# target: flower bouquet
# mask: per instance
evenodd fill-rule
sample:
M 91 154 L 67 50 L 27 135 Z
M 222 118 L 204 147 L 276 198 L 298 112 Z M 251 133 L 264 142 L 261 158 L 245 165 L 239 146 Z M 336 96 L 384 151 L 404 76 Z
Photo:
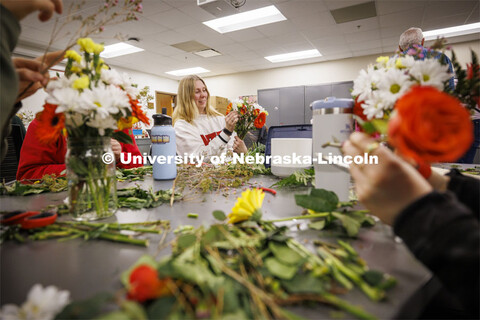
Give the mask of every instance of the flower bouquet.
M 354 113 L 363 130 L 370 134 L 375 134 L 386 137 L 388 142 L 400 155 L 415 162 L 419 167 L 419 171 L 427 178 L 431 173 L 429 163 L 454 161 L 464 154 L 473 141 L 473 130 L 469 110 L 474 108 L 472 101 L 478 100 L 478 89 L 480 85 L 476 55 L 472 51 L 472 71 L 468 78 L 453 56 L 456 71 L 459 81 L 456 87 L 452 86 L 453 74 L 449 73 L 449 69 L 442 53 L 435 50 L 443 48 L 442 40 L 438 40 L 431 49 L 422 50 L 418 47 L 411 48 L 405 53 L 400 53 L 393 57 L 379 57 L 374 65 L 370 65 L 366 70 L 361 70 L 360 75 L 355 79 L 352 94 L 355 99 Z
M 73 50 L 66 51 L 67 64 L 64 75 L 50 82 L 46 88 L 48 95 L 44 109 L 37 117 L 39 121 L 38 137 L 41 142 L 48 143 L 56 140 L 64 131 L 67 137 L 68 147 L 66 160 L 70 212 L 76 220 L 90 220 L 108 217 L 116 211 L 117 205 L 116 190 L 115 161 L 110 143 L 111 137 L 122 143 L 132 143 L 130 136 L 122 130 L 130 128 L 136 121 L 150 122 L 143 113 L 136 99 L 138 93 L 126 74 L 121 75 L 113 70 L 109 70 L 100 56 L 104 45 L 94 43 L 90 38 L 82 38 L 77 41 L 83 56 Z
M 268 113 L 265 109 L 256 103 L 252 104 L 248 103 L 246 98 L 243 100 L 237 100 L 229 104 L 227 108 L 226 115 L 232 111 L 238 112 L 240 116 L 236 125 L 235 130 L 239 138 L 243 140 L 248 132 L 254 128 L 261 129 L 265 124 Z

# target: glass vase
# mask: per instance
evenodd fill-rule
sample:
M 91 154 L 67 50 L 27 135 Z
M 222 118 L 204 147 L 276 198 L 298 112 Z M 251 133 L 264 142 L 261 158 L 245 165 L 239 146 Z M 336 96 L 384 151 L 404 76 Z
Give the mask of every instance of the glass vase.
M 117 211 L 117 203 L 115 161 L 110 141 L 110 137 L 80 138 L 69 138 L 67 152 L 65 160 L 66 164 L 68 184 L 68 197 L 69 211 L 74 220 L 83 221 L 103 219 L 111 216 Z

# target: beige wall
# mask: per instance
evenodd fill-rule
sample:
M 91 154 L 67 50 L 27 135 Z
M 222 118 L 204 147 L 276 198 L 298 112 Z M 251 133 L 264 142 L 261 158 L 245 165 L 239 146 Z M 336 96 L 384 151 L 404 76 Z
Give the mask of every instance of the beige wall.
M 312 85 L 335 82 L 355 80 L 360 70 L 364 68 L 369 64 L 375 61 L 380 54 L 339 60 L 323 62 L 298 66 L 279 68 L 212 77 L 205 77 L 211 95 L 225 97 L 231 99 L 235 99 L 243 95 L 253 95 L 257 94 L 257 90 L 262 89 L 293 86 L 304 85 Z M 470 48 L 474 49 L 478 55 L 480 52 L 480 41 L 473 41 L 463 43 L 453 44 L 452 47 L 462 65 L 470 61 Z M 382 55 L 393 55 L 393 52 L 389 52 Z M 451 56 L 448 51 L 447 56 Z

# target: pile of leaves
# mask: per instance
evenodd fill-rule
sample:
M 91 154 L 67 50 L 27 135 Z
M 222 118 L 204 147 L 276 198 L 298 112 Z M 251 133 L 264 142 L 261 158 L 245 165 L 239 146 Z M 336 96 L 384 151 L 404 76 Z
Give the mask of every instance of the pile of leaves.
M 90 306 L 93 300 L 72 303 L 57 318 L 81 318 L 88 313 L 92 317 L 108 312 L 105 319 L 113 317 L 129 319 L 197 319 L 201 318 L 228 319 L 301 319 L 296 315 L 286 310 L 285 306 L 304 304 L 310 305 L 314 302 L 326 303 L 361 319 L 372 319 L 376 318 L 359 307 L 353 305 L 337 296 L 352 290 L 360 290 L 373 301 L 380 301 L 386 297 L 386 290 L 395 284 L 395 279 L 379 271 L 371 270 L 348 243 L 341 241 L 335 244 L 322 244 L 314 253 L 287 235 L 287 229 L 262 220 L 257 222 L 250 220 L 235 225 L 216 224 L 207 229 L 200 227 L 196 229 L 185 228 L 176 235 L 171 256 L 159 262 L 148 256 L 143 257 L 122 275 L 122 281 L 128 291 L 129 301 L 116 301 L 122 309 L 111 312 L 111 304 L 108 308 L 97 305 L 95 311 L 84 306 Z M 214 217 L 222 219 L 226 218 L 220 211 L 216 211 Z M 115 301 L 113 293 L 109 302 Z
M 310 169 L 305 169 L 295 172 L 289 176 L 280 180 L 271 186 L 273 187 L 288 188 L 303 186 L 307 186 L 310 184 L 314 186 L 315 184 L 315 173 L 314 168 L 308 168 Z
M 183 198 L 182 194 L 178 193 L 173 193 L 172 189 L 153 191 L 151 187 L 149 190 L 145 190 L 138 186 L 116 190 L 117 191 L 118 207 L 122 208 L 137 209 L 148 208 L 152 208 L 160 206 L 161 204 L 171 202 L 172 198 L 177 201 Z
M 334 192 L 323 189 L 312 189 L 309 195 L 301 194 L 295 195 L 296 204 L 307 209 L 307 215 L 298 217 L 295 219 L 315 219 L 309 224 L 309 228 L 317 230 L 332 229 L 338 229 L 340 226 L 340 231 L 345 232 L 348 237 L 356 237 L 361 227 L 369 227 L 375 225 L 375 220 L 368 214 L 368 210 L 352 210 L 353 202 L 348 202 L 344 203 L 339 201 L 337 196 Z M 290 216 L 289 220 L 294 219 Z M 281 219 L 274 221 L 281 221 Z
M 117 181 L 121 182 L 126 181 L 143 181 L 146 175 L 150 175 L 151 176 L 153 171 L 152 166 L 142 166 L 144 167 L 140 167 L 127 169 L 116 168 L 116 175 Z
M 20 182 L 16 181 L 11 185 L 7 185 L 3 182 L 0 186 L 0 195 L 7 195 L 22 196 L 34 194 L 38 194 L 46 192 L 59 192 L 67 190 L 68 182 L 65 177 L 57 177 L 54 175 L 44 175 L 41 180 L 24 181 Z
M 149 243 L 148 239 L 138 238 L 138 235 L 147 233 L 160 234 L 171 227 L 169 220 L 157 220 L 144 222 L 123 224 L 117 223 L 96 223 L 86 222 L 58 221 L 50 225 L 40 228 L 25 230 L 20 229 L 19 225 L 7 226 L 2 226 L 0 230 L 0 244 L 5 241 L 12 240 L 22 243 L 29 241 L 56 239 L 63 241 L 80 238 L 86 241 L 96 239 L 137 245 L 147 247 Z M 129 234 L 125 234 L 124 231 L 129 231 Z

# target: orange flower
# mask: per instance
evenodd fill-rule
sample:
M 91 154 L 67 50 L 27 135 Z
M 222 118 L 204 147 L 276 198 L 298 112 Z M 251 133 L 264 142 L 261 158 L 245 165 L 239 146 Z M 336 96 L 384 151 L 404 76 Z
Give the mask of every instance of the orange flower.
M 266 121 L 266 115 L 263 111 L 255 120 L 254 122 L 254 126 L 259 129 L 263 127 Z
M 247 113 L 247 107 L 243 104 L 239 111 L 240 111 L 241 115 L 243 115 Z
M 126 129 L 130 129 L 136 121 L 134 120 L 138 120 L 137 121 L 139 120 L 133 117 L 129 117 L 127 118 L 121 118 L 121 119 L 117 121 L 118 130 L 120 131 Z
M 135 268 L 131 273 L 129 279 L 130 289 L 129 289 L 127 298 L 139 302 L 143 302 L 148 300 L 153 299 L 166 295 L 170 293 L 170 291 L 167 286 L 167 282 L 171 280 L 169 278 L 163 279 L 158 279 L 158 273 L 155 269 L 148 265 L 144 264 Z
M 130 104 L 132 108 L 132 117 L 134 117 L 141 121 L 142 122 L 148 125 L 150 125 L 150 123 L 149 119 L 142 110 L 141 108 L 142 107 L 138 105 L 139 101 L 135 99 L 135 100 L 130 97 L 130 95 L 128 95 L 130 99 Z
M 227 115 L 231 112 L 232 108 L 232 103 L 229 103 L 229 105 L 227 107 L 225 115 Z
M 258 116 L 260 113 L 260 109 L 254 109 L 252 113 L 253 113 L 254 116 Z
M 396 114 L 389 122 L 388 131 L 389 143 L 398 150 L 401 155 L 414 160 L 418 163 L 429 162 L 444 162 L 455 161 L 465 153 L 473 142 L 473 128 L 469 113 L 457 99 L 432 87 L 424 86 L 416 86 L 398 100 L 395 106 Z
M 58 105 L 54 105 L 46 103 L 44 106 L 44 110 L 40 112 L 36 115 L 36 118 L 39 123 L 37 129 L 37 136 L 40 142 L 44 144 L 48 144 L 56 141 L 61 134 L 65 126 L 65 118 L 63 113 L 55 113 L 57 106 Z

